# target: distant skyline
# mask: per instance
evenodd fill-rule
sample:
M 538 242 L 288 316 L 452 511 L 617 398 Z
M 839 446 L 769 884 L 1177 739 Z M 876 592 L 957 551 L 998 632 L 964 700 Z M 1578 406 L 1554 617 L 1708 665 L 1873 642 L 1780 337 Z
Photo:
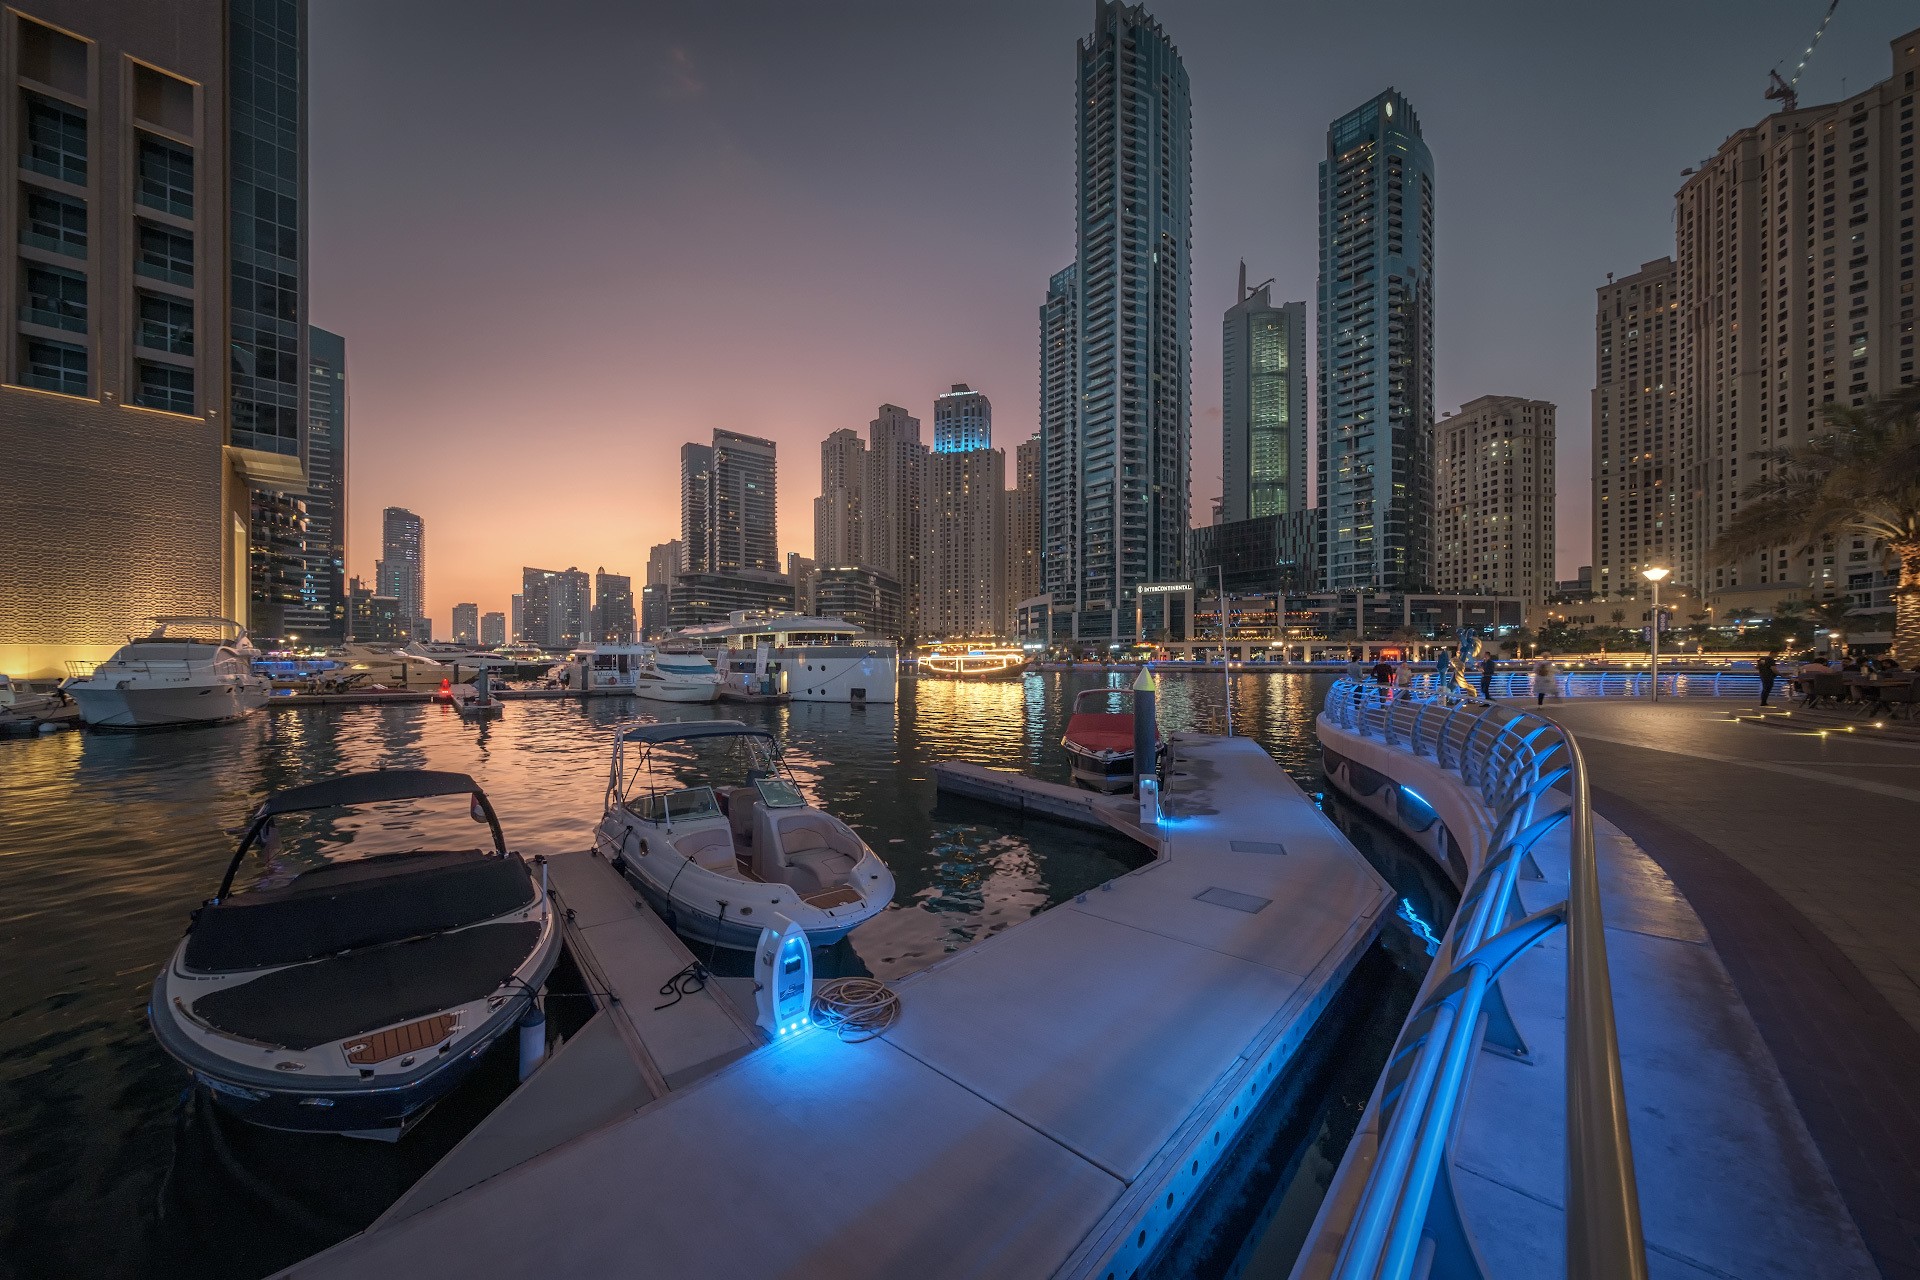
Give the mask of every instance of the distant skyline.
M 384 506 L 410 507 L 434 528 L 435 555 L 426 595 L 438 631 L 457 600 L 503 610 L 525 564 L 593 564 L 641 575 L 648 547 L 678 535 L 678 446 L 722 426 L 781 445 L 780 551 L 809 551 L 820 440 L 894 402 L 930 422 L 934 396 L 962 381 L 993 399 L 998 441 L 1010 448 L 1037 427 L 1037 312 L 1050 275 L 1073 256 L 1073 43 L 1092 28 L 1092 0 L 912 9 L 874 3 L 702 9 L 572 2 L 532 12 L 501 2 L 392 5 L 336 0 L 311 11 L 311 277 L 313 322 L 345 336 L 353 354 L 350 573 L 371 580 Z M 1393 40 L 1357 40 L 1341 11 L 1168 1 L 1147 6 L 1177 45 L 1191 77 L 1194 116 L 1193 503 L 1202 520 L 1220 489 L 1220 313 L 1233 302 L 1239 260 L 1283 298 L 1314 296 L 1316 170 L 1328 121 L 1391 85 L 1416 106 L 1437 166 L 1436 411 L 1491 393 L 1558 404 L 1560 577 L 1587 563 L 1594 289 L 1672 250 L 1672 198 L 1688 168 L 1773 109 L 1760 94 L 1775 63 L 1789 71 L 1820 16 L 1816 3 L 1630 5 L 1574 10 L 1500 2 L 1460 12 L 1400 3 L 1369 11 L 1368 26 Z M 1800 84 L 1803 103 L 1826 102 L 1885 76 L 1888 42 L 1914 23 L 1892 0 L 1860 0 L 1841 9 Z

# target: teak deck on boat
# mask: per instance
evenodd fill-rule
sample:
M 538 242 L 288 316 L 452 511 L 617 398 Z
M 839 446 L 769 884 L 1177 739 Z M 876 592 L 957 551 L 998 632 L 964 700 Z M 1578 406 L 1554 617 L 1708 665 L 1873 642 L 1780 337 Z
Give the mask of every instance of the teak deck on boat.
M 1132 1272 L 1179 1221 L 1383 922 L 1393 894 L 1311 800 L 1251 740 L 1176 737 L 1170 742 L 1173 819 L 1158 828 L 1163 850 L 1150 865 L 995 935 L 897 984 L 902 1016 L 883 1037 L 852 1045 L 818 1029 L 768 1045 L 621 1119 L 409 1218 L 370 1230 L 287 1272 L 304 1278 L 429 1270 L 468 1276 L 647 1273 L 674 1277 L 1099 1277 Z

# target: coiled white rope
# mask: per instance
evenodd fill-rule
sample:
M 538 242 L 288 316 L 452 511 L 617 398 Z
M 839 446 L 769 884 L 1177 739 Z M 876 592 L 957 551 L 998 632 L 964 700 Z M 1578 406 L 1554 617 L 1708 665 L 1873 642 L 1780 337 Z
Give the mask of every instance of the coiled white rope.
M 897 1019 L 901 1003 L 896 993 L 882 981 L 868 977 L 852 977 L 831 981 L 820 987 L 814 997 L 813 1016 L 816 1025 L 835 1031 L 845 1043 L 860 1043 L 880 1035 Z

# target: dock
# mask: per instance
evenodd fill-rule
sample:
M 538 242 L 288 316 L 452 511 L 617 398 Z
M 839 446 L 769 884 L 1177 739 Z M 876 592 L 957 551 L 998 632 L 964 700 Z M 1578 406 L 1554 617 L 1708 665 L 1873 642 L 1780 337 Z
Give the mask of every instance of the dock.
M 1168 742 L 1177 818 L 1159 823 L 1154 861 L 896 982 L 902 1015 L 880 1038 L 849 1044 L 821 1028 L 735 1054 L 725 1045 L 724 1007 L 707 1019 L 716 1037 L 674 1039 L 701 1062 L 669 1070 L 657 997 L 613 1034 L 578 1035 L 442 1164 L 445 1169 L 575 1054 L 578 1080 L 619 1061 L 612 1042 L 638 1040 L 657 1067 L 639 1106 L 517 1162 L 471 1160 L 431 1192 L 418 1188 L 370 1229 L 282 1273 L 303 1278 L 413 1272 L 482 1276 L 644 1273 L 678 1277 L 1104 1277 L 1138 1268 L 1181 1221 L 1388 915 L 1393 893 L 1301 789 L 1250 739 L 1173 735 Z M 629 962 L 627 949 L 654 946 L 653 922 L 623 917 L 630 894 L 601 891 L 561 858 L 550 865 L 590 960 L 589 981 L 657 990 L 674 956 Z M 574 1085 L 549 1103 L 592 1112 Z

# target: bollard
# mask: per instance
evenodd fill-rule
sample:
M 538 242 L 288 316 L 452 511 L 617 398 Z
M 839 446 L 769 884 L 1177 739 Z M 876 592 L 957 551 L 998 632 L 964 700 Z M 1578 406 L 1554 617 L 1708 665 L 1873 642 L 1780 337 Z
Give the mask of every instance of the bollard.
M 519 1021 L 519 1079 L 522 1083 L 529 1078 L 539 1066 L 546 1053 L 545 1018 L 543 1009 L 537 1000 L 530 1003 L 527 1011 Z
M 1149 664 L 1144 663 L 1133 685 L 1133 704 L 1134 769 L 1137 789 L 1141 780 L 1153 778 L 1157 772 L 1157 728 L 1155 703 L 1157 686 Z

